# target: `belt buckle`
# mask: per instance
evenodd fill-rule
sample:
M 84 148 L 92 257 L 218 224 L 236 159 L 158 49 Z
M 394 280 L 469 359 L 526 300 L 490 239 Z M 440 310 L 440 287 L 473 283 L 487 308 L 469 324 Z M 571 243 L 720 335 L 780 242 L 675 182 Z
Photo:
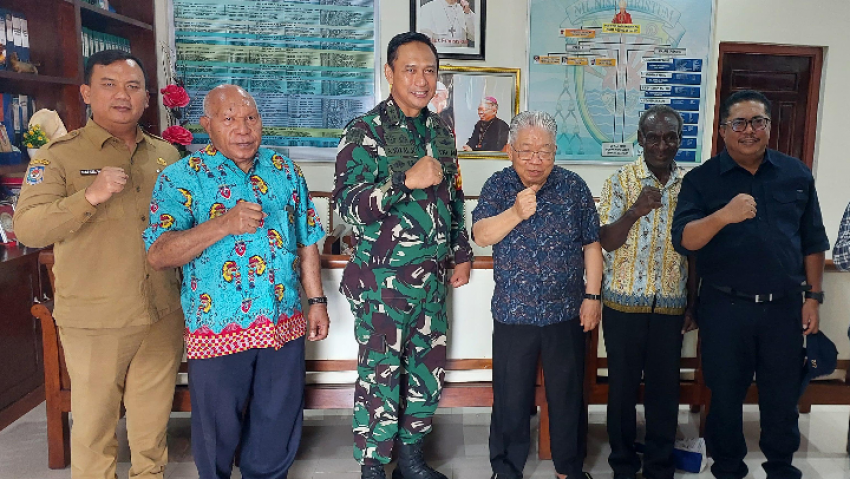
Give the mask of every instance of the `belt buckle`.
M 754 302 L 757 303 L 771 302 L 773 299 L 773 294 L 771 293 L 772 294 L 762 295 L 755 295 L 754 298 Z

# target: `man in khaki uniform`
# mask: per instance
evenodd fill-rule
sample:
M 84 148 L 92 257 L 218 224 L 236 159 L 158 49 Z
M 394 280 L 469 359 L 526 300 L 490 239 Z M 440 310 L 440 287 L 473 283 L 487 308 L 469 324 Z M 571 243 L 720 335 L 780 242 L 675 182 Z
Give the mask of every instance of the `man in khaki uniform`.
M 72 384 L 71 466 L 73 479 L 115 479 L 117 446 L 115 432 L 123 399 L 131 454 L 130 478 L 162 478 L 167 459 L 166 426 L 170 413 L 177 369 L 182 355 L 183 320 L 179 298 L 179 283 L 175 270 L 156 271 L 147 264 L 142 234 L 148 223 L 151 193 L 159 172 L 180 157 L 173 146 L 142 131 L 137 123 L 148 103 L 144 71 L 138 59 L 124 52 L 113 50 L 96 53 L 89 59 L 80 93 L 93 114 L 86 126 L 54 141 L 40 150 L 29 166 L 14 220 L 18 239 L 28 246 L 43 247 L 54 243 L 56 296 L 54 311 Z

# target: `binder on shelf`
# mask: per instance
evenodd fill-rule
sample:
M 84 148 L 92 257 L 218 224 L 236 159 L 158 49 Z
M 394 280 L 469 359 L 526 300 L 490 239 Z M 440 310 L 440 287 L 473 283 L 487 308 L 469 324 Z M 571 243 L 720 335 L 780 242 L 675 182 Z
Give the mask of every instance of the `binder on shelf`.
M 12 105 L 12 98 L 10 94 L 2 93 L 2 112 L 3 124 L 6 131 L 6 135 L 10 142 L 10 143 L 14 144 L 15 140 L 14 117 Z
M 12 20 L 12 13 L 9 11 L 5 11 L 4 18 L 5 16 L 6 42 L 7 64 L 11 70 L 11 64 L 9 63 L 9 59 L 11 55 L 15 50 L 14 41 L 13 25 Z
M 108 49 L 113 49 L 122 50 L 127 52 L 131 52 L 129 39 L 96 31 L 86 28 L 82 28 L 82 55 L 85 63 L 91 55 L 97 52 Z
M 11 95 L 12 120 L 14 136 L 13 139 L 13 145 L 20 147 L 22 143 L 22 134 L 23 136 L 20 102 L 18 95 Z
M 23 60 L 23 43 L 21 25 L 21 16 L 17 13 L 11 13 L 13 34 L 13 52 L 17 55 L 18 59 Z
M 6 10 L 1 8 L 0 9 L 0 70 L 6 70 L 7 56 L 6 34 L 5 21 L 5 16 Z
M 27 20 L 25 16 L 21 15 L 21 19 L 20 20 L 21 24 L 22 40 L 22 52 L 23 53 L 19 54 L 20 59 L 27 62 L 31 62 L 30 52 L 30 48 L 28 28 L 28 24 Z
M 18 95 L 20 111 L 21 123 L 21 137 L 28 129 L 29 121 L 33 110 L 31 106 L 31 100 L 28 95 L 24 95 L 20 94 L 22 95 Z M 21 145 L 22 149 L 26 148 Z

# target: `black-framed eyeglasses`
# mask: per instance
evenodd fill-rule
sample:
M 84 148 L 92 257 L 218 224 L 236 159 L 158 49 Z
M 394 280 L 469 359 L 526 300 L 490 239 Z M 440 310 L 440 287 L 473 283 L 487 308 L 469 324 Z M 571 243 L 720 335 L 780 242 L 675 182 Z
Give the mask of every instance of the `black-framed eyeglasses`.
M 555 151 L 541 150 L 537 151 L 531 150 L 517 150 L 511 147 L 517 155 L 520 160 L 525 161 L 529 161 L 534 158 L 535 154 L 542 162 L 552 161 L 555 156 Z
M 748 120 L 741 118 L 734 119 L 721 124 L 721 126 L 728 126 L 735 132 L 742 132 L 746 130 L 748 124 L 751 125 L 754 131 L 763 131 L 770 125 L 771 119 L 766 117 L 757 116 Z

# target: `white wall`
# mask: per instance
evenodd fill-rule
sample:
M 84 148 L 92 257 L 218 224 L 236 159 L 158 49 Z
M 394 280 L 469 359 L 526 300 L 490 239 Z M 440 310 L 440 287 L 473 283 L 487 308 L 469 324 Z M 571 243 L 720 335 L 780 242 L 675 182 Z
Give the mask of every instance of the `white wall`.
M 850 98 L 846 89 L 850 82 L 850 37 L 847 33 L 847 20 L 850 16 L 850 1 L 846 0 L 717 0 L 714 46 L 709 64 L 712 72 L 716 72 L 718 46 L 720 42 L 745 42 L 821 46 L 826 49 L 814 167 L 824 219 L 831 242 L 835 241 L 839 222 L 850 197 L 850 188 L 846 187 L 850 174 L 850 161 L 846 157 L 845 124 Z M 525 104 L 525 85 L 528 62 L 527 46 L 528 0 L 488 0 L 486 62 L 453 62 L 457 64 L 520 68 L 522 77 L 521 106 Z M 827 273 L 827 304 L 822 310 L 824 328 L 838 345 L 843 357 L 850 357 L 850 347 L 844 337 L 850 317 L 850 275 Z M 405 0 L 381 0 L 380 54 L 383 60 L 387 41 L 394 35 L 409 29 L 409 2 Z M 508 161 L 490 160 L 461 160 L 465 193 L 477 196 L 485 180 L 494 172 L 508 165 Z M 304 163 L 302 166 L 311 189 L 330 191 L 333 186 L 333 164 Z M 617 167 L 597 165 L 568 165 L 586 180 L 595 195 L 600 193 L 603 182 Z M 157 0 L 158 34 L 166 41 L 165 19 L 167 0 Z M 713 124 L 714 96 L 708 95 L 707 124 Z M 711 131 L 705 131 L 704 143 L 707 156 L 711 147 Z M 709 90 L 714 90 L 716 73 L 711 73 Z M 387 92 L 387 84 L 383 81 L 382 91 Z

